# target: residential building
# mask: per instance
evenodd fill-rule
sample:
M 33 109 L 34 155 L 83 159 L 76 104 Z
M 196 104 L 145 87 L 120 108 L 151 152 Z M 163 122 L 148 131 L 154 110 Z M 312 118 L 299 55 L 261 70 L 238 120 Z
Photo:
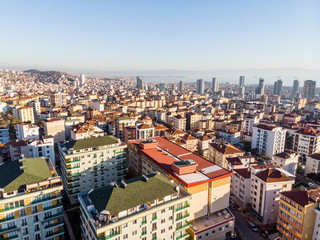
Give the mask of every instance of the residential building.
M 132 125 L 134 126 L 131 126 L 125 127 L 124 132 L 124 141 L 126 144 L 129 140 L 133 140 L 137 139 L 136 134 L 137 133 L 136 126 Z
M 29 151 L 29 157 L 35 158 L 40 157 L 44 157 L 47 159 L 49 159 L 54 167 L 56 166 L 55 156 L 54 147 L 54 139 L 51 137 L 49 137 L 45 138 L 45 137 L 41 139 L 35 139 L 31 141 L 28 141 L 27 143 Z M 27 155 L 24 156 L 27 157 Z
M 308 189 L 306 190 L 296 190 L 281 192 L 280 195 L 279 210 L 278 212 L 277 229 L 280 233 L 282 235 L 282 239 L 295 240 L 293 239 L 310 240 L 315 240 L 318 238 L 313 238 L 312 236 L 314 232 L 314 227 L 317 228 L 315 224 L 316 218 L 316 213 L 315 211 L 319 204 L 320 196 L 320 189 Z
M 318 203 L 318 207 L 315 208 L 315 212 L 316 214 L 314 226 L 312 237 L 312 240 L 315 240 L 320 239 L 320 208 Z
M 215 93 L 219 92 L 219 84 L 218 79 L 214 77 L 213 79 L 212 77 L 212 94 L 216 94 Z
M 320 173 L 320 153 L 316 153 L 308 155 L 306 159 L 305 174 L 313 173 L 317 174 Z
M 254 125 L 259 123 L 259 119 L 258 116 L 248 116 L 244 118 L 244 125 L 243 129 L 245 132 L 249 132 L 252 133 L 253 131 L 253 129 Z
M 8 143 L 10 141 L 9 130 L 8 126 L 4 125 L 0 125 L 0 143 Z
M 314 99 L 315 97 L 316 81 L 309 80 L 305 80 L 307 81 L 304 81 L 303 91 L 302 93 L 302 97 L 308 99 Z
M 299 88 L 299 80 L 294 80 L 293 85 L 291 99 L 294 100 L 297 96 L 297 95 Z
M 34 123 L 35 121 L 33 109 L 32 107 L 24 106 L 15 106 L 13 109 L 13 116 L 18 119 L 22 122 L 27 122 Z
M 38 139 L 39 137 L 39 127 L 35 125 L 31 124 L 17 124 L 15 127 L 16 133 L 16 137 L 18 140 L 23 139 L 32 139 L 30 140 Z
M 259 84 L 256 90 L 256 94 L 260 96 L 264 95 L 265 87 L 265 80 L 262 78 L 259 79 Z
M 198 128 L 198 124 L 201 119 L 202 119 L 202 115 L 197 113 L 193 113 L 191 112 L 186 114 L 186 130 L 190 130 Z
M 229 204 L 230 182 L 231 172 L 218 166 L 195 154 L 177 145 L 162 137 L 157 137 L 147 141 L 128 141 L 129 159 L 129 170 L 136 175 L 149 174 L 153 172 L 159 172 L 173 180 L 175 183 L 179 184 L 192 195 L 189 212 L 190 216 L 187 220 L 191 222 L 190 232 L 193 239 L 204 239 L 213 238 L 219 240 L 227 237 L 233 235 L 234 223 L 234 218 L 231 212 L 227 208 Z
M 230 144 L 235 145 L 240 143 L 241 133 L 240 131 L 230 130 L 220 130 L 219 133 L 219 135 L 230 143 Z
M 298 123 L 300 120 L 301 122 L 301 116 L 297 114 L 287 114 L 283 116 L 283 120 L 282 120 L 284 125 L 287 126 L 294 125 Z
M 71 140 L 76 140 L 83 139 L 87 138 L 94 137 L 104 136 L 104 131 L 100 128 L 90 123 L 83 123 L 85 124 L 80 124 L 70 127 L 70 133 L 71 131 L 70 137 L 71 135 Z
M 196 89 L 198 94 L 204 94 L 204 80 L 202 79 L 198 79 L 196 85 L 197 83 L 197 89 Z
M 184 83 L 181 79 L 179 82 L 179 90 L 178 88 L 179 92 L 183 92 L 185 87 L 184 88 Z
M 231 179 L 231 187 L 230 189 L 232 194 L 231 199 L 240 206 L 240 209 L 247 209 L 247 208 L 250 203 L 250 197 L 251 173 L 251 169 L 249 168 L 239 168 L 233 170 L 233 175 Z
M 272 225 L 276 223 L 278 214 L 280 192 L 286 191 L 290 191 L 295 180 L 294 181 L 295 176 L 289 173 L 284 170 L 270 166 L 262 166 L 257 165 L 251 167 L 251 194 L 250 198 L 253 212 L 259 221 L 264 225 Z
M 67 94 L 59 92 L 60 93 L 54 93 L 50 94 L 50 101 L 51 105 L 55 107 L 59 107 L 66 106 L 67 104 L 67 99 L 66 101 Z
M 138 140 L 152 138 L 155 136 L 155 129 L 152 125 L 144 124 L 138 124 L 136 127 L 136 139 L 140 139 Z
M 137 76 L 136 78 L 137 82 L 137 89 L 143 90 L 143 81 L 141 77 Z
M 320 152 L 320 131 L 315 129 L 309 128 L 303 128 L 298 130 L 292 135 L 294 135 L 293 140 L 293 150 L 299 153 L 300 154 L 300 158 L 302 161 L 306 161 L 307 155 Z
M 271 159 L 274 154 L 280 153 L 284 151 L 285 142 L 286 130 L 280 127 L 264 124 L 259 124 L 253 127 L 252 145 L 251 146 L 252 149 L 257 149 L 260 154 L 262 154 L 270 159 Z
M 183 130 L 181 131 L 186 131 L 186 118 L 180 115 L 177 115 L 173 117 L 173 127 L 176 129 Z
M 80 86 L 83 87 L 86 83 L 86 78 L 85 74 L 80 74 Z
M 250 155 L 241 155 L 243 156 L 232 157 L 226 158 L 227 162 L 228 162 L 227 167 L 227 169 L 231 171 L 237 169 L 246 168 L 250 168 L 250 167 L 258 164 L 258 163 L 254 157 Z
M 120 182 L 125 175 L 127 163 L 126 162 L 126 145 L 124 144 L 118 139 L 111 136 L 103 136 L 101 137 L 95 137 L 73 141 L 58 145 L 58 149 L 60 156 L 61 164 L 61 174 L 66 192 L 71 202 L 73 203 L 77 201 L 77 194 L 108 185 L 112 182 Z
M 274 89 L 273 94 L 276 95 L 280 96 L 281 94 L 283 81 L 281 79 L 277 80 L 274 84 Z
M 44 133 L 45 137 L 50 137 L 50 136 L 54 138 L 54 142 L 56 143 L 63 142 L 66 140 L 65 127 L 65 120 L 63 119 L 57 118 L 51 117 L 53 118 L 48 118 L 48 119 L 44 121 Z
M 226 168 L 228 167 L 228 163 L 227 158 L 238 157 L 238 156 L 242 156 L 246 153 L 235 147 L 229 143 L 228 144 L 227 142 L 222 144 L 216 143 L 210 143 L 209 146 L 209 160 L 220 166 L 224 168 Z
M 285 149 L 284 152 L 278 153 L 272 156 L 272 160 L 271 163 L 276 166 L 278 166 L 290 173 L 294 175 L 296 175 L 297 168 L 299 160 L 299 155 L 297 152 L 287 149 Z
M 136 120 L 134 118 L 128 117 L 121 117 L 117 119 L 116 118 L 115 125 L 115 135 L 116 137 L 122 139 L 120 140 L 124 140 L 124 131 L 125 127 L 132 126 L 136 124 Z
M 61 178 L 55 172 L 54 168 L 49 161 L 44 158 L 27 158 L 19 161 L 7 162 L 0 165 L 0 239 L 64 239 L 64 226 L 62 198 L 61 194 L 63 189 Z
M 79 195 L 79 199 L 81 212 L 81 226 L 83 239 L 108 239 L 114 237 L 116 239 L 141 239 L 145 240 L 150 239 L 186 239 L 190 236 L 188 218 L 189 218 L 190 194 L 177 185 L 171 182 L 159 173 L 153 173 L 123 181 L 119 184 L 98 189 Z

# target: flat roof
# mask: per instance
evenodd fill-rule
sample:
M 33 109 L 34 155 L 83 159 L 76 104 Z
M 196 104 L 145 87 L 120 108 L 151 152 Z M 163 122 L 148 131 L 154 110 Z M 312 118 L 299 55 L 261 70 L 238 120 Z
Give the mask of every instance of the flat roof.
M 94 148 L 95 147 L 109 145 L 118 143 L 118 139 L 112 136 L 101 136 L 99 137 L 94 137 L 83 139 L 78 140 L 70 141 L 64 144 L 64 146 L 68 149 L 73 148 L 71 149 L 78 150 L 90 148 Z
M 27 184 L 34 183 L 45 180 L 53 176 L 45 158 L 28 158 L 23 160 L 17 161 L 7 162 L 0 165 L 0 188 L 4 189 L 5 192 L 9 192 L 17 190 Z
M 232 176 L 232 172 L 219 166 L 196 154 L 172 142 L 165 138 L 161 137 L 156 137 L 152 139 L 154 139 L 158 142 L 158 146 L 154 148 L 148 149 L 143 149 L 139 147 L 139 140 L 134 140 L 128 141 L 132 144 L 143 154 L 165 171 L 176 178 L 182 183 L 188 187 L 211 181 L 222 178 Z M 188 174 L 180 175 L 171 170 L 171 164 L 178 161 L 188 160 L 187 159 L 193 160 L 197 164 L 196 168 L 197 174 Z

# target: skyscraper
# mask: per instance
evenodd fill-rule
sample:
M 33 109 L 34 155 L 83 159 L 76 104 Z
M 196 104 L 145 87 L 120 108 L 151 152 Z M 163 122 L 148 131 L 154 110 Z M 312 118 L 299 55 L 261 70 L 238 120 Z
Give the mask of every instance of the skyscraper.
M 219 91 L 219 84 L 218 79 L 214 77 L 213 79 L 212 77 L 212 92 L 213 94 Z
M 280 79 L 278 80 L 274 83 L 274 89 L 273 94 L 276 95 L 280 96 L 281 94 L 282 87 L 283 81 Z
M 200 94 L 204 94 L 204 80 L 202 79 L 198 79 L 197 82 L 197 93 Z
M 265 85 L 264 80 L 265 79 L 261 78 L 259 80 L 259 85 L 256 90 L 256 94 L 264 95 L 264 91 Z
M 85 74 L 80 74 L 80 85 L 81 87 L 85 85 L 86 81 L 86 79 Z
M 238 95 L 239 97 L 244 98 L 245 90 L 244 82 L 245 80 L 245 76 L 240 76 L 239 82 Z
M 138 76 L 136 77 L 137 81 L 137 89 L 139 89 L 143 90 L 143 81 L 141 77 Z
M 292 99 L 296 98 L 298 92 L 299 86 L 299 80 L 294 80 L 293 85 L 292 94 L 291 98 L 292 96 Z
M 240 76 L 239 82 L 239 86 L 242 87 L 244 87 L 245 76 Z
M 184 83 L 181 79 L 181 81 L 179 81 L 179 91 L 182 92 L 184 91 Z
M 309 99 L 313 99 L 315 97 L 316 81 L 309 80 L 306 80 L 305 82 L 304 80 L 304 84 L 302 96 L 305 98 Z

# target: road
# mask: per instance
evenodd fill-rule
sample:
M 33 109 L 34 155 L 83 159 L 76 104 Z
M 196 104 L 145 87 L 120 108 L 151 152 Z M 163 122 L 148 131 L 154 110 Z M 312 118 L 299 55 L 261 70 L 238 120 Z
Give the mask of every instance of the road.
M 242 237 L 246 240 L 265 240 L 259 233 L 255 232 L 254 232 L 249 228 L 247 220 L 241 215 L 237 209 L 235 210 L 230 209 L 233 214 L 235 217 L 235 227 Z

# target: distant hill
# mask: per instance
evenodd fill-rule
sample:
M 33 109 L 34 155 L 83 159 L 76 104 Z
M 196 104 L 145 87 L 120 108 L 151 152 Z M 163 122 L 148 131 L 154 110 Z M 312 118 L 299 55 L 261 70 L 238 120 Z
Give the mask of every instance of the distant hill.
M 28 69 L 30 70 L 26 70 L 23 72 L 28 73 L 37 73 L 41 71 L 34 69 Z

